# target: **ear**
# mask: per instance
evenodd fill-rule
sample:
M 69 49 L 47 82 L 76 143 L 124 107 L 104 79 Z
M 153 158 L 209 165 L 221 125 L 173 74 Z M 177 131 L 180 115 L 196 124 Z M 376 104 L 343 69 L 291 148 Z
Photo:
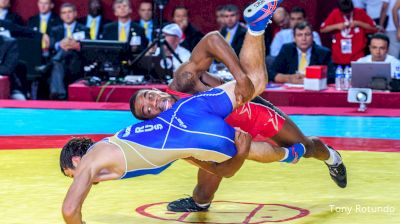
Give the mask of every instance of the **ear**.
M 77 156 L 73 156 L 72 158 L 72 162 L 75 169 L 79 164 L 81 160 L 81 157 Z

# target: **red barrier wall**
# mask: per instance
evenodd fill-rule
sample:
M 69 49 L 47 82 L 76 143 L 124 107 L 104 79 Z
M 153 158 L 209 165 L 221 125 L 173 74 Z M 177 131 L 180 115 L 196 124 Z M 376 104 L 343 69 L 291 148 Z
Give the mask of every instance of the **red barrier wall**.
M 170 19 L 173 8 L 178 5 L 183 5 L 189 8 L 191 15 L 190 17 L 193 24 L 201 30 L 201 31 L 206 32 L 210 31 L 216 28 L 214 11 L 217 6 L 230 3 L 238 5 L 242 9 L 248 4 L 254 1 L 248 0 L 233 0 L 229 1 L 217 0 L 170 0 L 166 8 L 164 15 L 166 19 Z M 323 21 L 336 4 L 336 0 L 285 0 L 281 5 L 289 10 L 294 6 L 299 6 L 305 8 L 308 16 L 308 20 L 313 24 L 315 28 L 319 28 L 320 23 Z M 37 13 L 36 0 L 11 0 L 13 4 L 12 7 L 12 11 L 18 12 L 26 20 L 31 16 Z M 70 2 L 76 4 L 78 9 L 79 15 L 84 15 L 87 11 L 87 4 L 88 0 L 55 0 L 55 10 L 58 11 L 60 5 L 65 2 Z M 105 10 L 105 16 L 110 19 L 114 19 L 113 13 L 111 8 L 113 0 L 102 0 Z M 136 11 L 137 6 L 141 1 L 135 0 L 131 0 L 134 10 L 132 17 L 136 20 L 138 17 Z

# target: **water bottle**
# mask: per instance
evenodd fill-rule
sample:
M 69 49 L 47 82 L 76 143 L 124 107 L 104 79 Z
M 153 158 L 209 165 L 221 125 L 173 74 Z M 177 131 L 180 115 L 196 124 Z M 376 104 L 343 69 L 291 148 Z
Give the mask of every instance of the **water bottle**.
M 351 83 L 352 73 L 351 68 L 350 66 L 346 66 L 344 70 L 344 76 L 342 89 L 345 90 L 349 90 L 347 89 L 351 88 Z
M 338 65 L 336 69 L 335 76 L 335 84 L 336 90 L 342 90 L 342 82 L 343 70 L 341 65 Z
M 399 80 L 400 80 L 400 66 L 396 66 L 396 68 L 394 72 L 393 78 Z

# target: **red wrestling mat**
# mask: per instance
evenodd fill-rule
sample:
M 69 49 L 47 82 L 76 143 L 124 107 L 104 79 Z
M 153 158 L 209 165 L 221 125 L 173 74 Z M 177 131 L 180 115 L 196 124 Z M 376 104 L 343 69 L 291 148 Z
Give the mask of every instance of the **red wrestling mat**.
M 31 149 L 54 148 L 60 148 L 72 137 L 87 137 L 92 138 L 95 142 L 111 135 L 99 134 L 96 135 L 72 135 L 50 136 L 0 136 L 0 149 Z M 342 150 L 368 151 L 385 152 L 400 152 L 400 140 L 377 139 L 349 138 L 321 137 L 324 142 L 335 147 L 335 149 Z

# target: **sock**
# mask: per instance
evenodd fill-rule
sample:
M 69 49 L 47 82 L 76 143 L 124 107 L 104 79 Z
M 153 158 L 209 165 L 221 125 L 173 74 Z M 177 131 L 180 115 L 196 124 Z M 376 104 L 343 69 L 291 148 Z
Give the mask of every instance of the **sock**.
M 210 206 L 211 202 L 203 204 L 198 204 L 200 203 L 195 202 L 196 205 L 202 208 L 206 208 Z
M 265 32 L 265 30 L 259 31 L 252 31 L 251 28 L 248 28 L 249 35 L 250 34 L 254 36 L 260 36 L 264 34 Z
M 342 163 L 342 160 L 338 153 L 334 150 L 328 146 L 326 146 L 328 149 L 330 155 L 328 159 L 324 161 L 329 165 L 336 165 Z
M 284 147 L 281 147 L 285 150 L 285 154 L 284 157 L 279 161 L 282 162 L 288 158 L 289 154 L 289 149 Z

